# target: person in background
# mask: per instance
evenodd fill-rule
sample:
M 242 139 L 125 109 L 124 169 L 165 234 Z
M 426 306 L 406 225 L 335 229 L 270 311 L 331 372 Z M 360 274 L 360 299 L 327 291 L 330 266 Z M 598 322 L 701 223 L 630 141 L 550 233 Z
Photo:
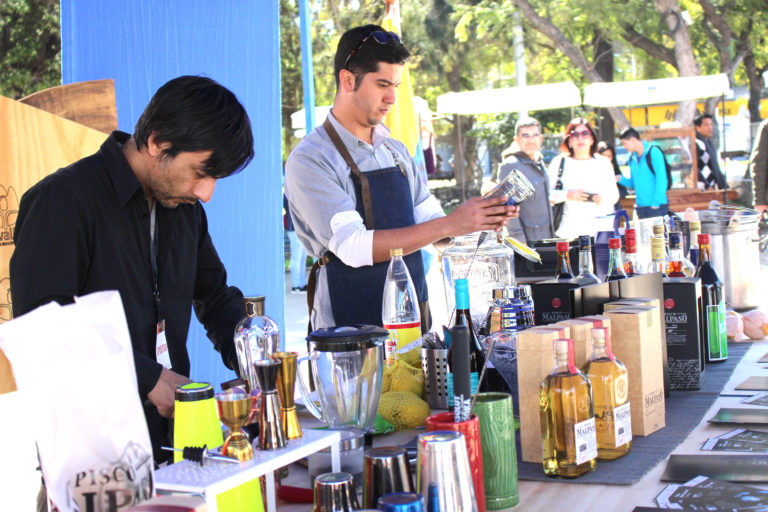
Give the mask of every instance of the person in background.
M 620 138 L 622 146 L 630 153 L 629 163 L 630 169 L 630 178 L 619 175 L 617 179 L 619 184 L 635 190 L 635 210 L 638 218 L 646 218 L 666 215 L 668 210 L 667 187 L 668 187 L 664 156 L 661 149 L 647 141 L 641 140 L 638 132 L 630 126 L 621 133 Z M 650 154 L 652 169 L 648 167 L 647 155 Z
M 523 174 L 534 187 L 534 194 L 520 203 L 520 212 L 519 217 L 510 219 L 507 226 L 509 235 L 521 241 L 529 244 L 532 240 L 541 240 L 555 237 L 552 222 L 552 214 L 549 197 L 549 182 L 546 168 L 543 163 L 540 151 L 542 140 L 541 125 L 536 119 L 529 117 L 522 117 L 516 122 L 514 147 L 504 152 L 498 178 L 499 182 L 514 170 Z
M 138 385 L 156 462 L 167 460 L 171 452 L 161 450 L 160 445 L 171 443 L 169 418 L 173 418 L 176 387 L 189 382 L 190 362 L 186 344 L 192 308 L 228 369 L 239 368 L 232 334 L 243 313 L 243 296 L 239 289 L 227 285 L 227 275 L 208 232 L 206 213 L 200 202 L 211 200 L 217 180 L 242 170 L 254 156 L 252 131 L 248 115 L 233 93 L 209 78 L 183 75 L 164 84 L 155 94 L 137 122 L 134 134 L 112 131 L 98 152 L 50 175 L 29 189 L 22 198 L 14 237 L 15 249 L 9 265 L 14 316 L 22 315 L 52 300 L 64 305 L 73 302 L 74 297 L 105 290 L 119 290 L 131 338 Z
M 553 205 L 564 203 L 561 221 L 555 228 L 556 236 L 563 238 L 574 238 L 580 235 L 595 235 L 598 230 L 594 221 L 598 217 L 612 214 L 619 195 L 613 170 L 610 161 L 601 155 L 596 155 L 597 138 L 594 130 L 585 118 L 577 117 L 568 124 L 560 148 L 561 154 L 555 157 L 550 164 L 548 171 L 550 187 L 550 199 Z
M 621 176 L 621 172 L 618 163 L 615 149 L 613 145 L 605 141 L 600 141 L 597 146 L 597 153 L 609 159 L 613 168 L 615 177 Z M 620 198 L 624 198 L 628 195 L 628 191 L 626 187 L 620 184 L 617 184 Z M 615 211 L 621 209 L 620 200 L 614 206 Z
M 697 116 L 694 120 L 694 126 L 696 133 L 698 183 L 698 187 L 703 190 L 712 189 L 727 189 L 727 183 L 719 165 L 717 153 L 709 139 L 713 136 L 714 126 L 713 116 L 705 113 Z
M 306 269 L 306 251 L 296 235 L 295 228 L 293 223 L 287 198 L 283 194 L 284 220 L 284 228 L 289 239 L 290 257 L 289 267 L 291 283 L 291 291 L 295 293 L 307 292 Z
M 461 204 L 447 216 L 418 173 L 412 157 L 403 143 L 392 138 L 382 121 L 394 104 L 404 67 L 410 55 L 396 34 L 374 24 L 350 29 L 340 38 L 334 59 L 334 74 L 337 90 L 332 109 L 324 123 L 305 136 L 289 156 L 286 163 L 285 189 L 297 235 L 311 256 L 318 259 L 309 276 L 308 293 L 312 329 L 356 323 L 382 325 L 382 298 L 391 249 L 401 248 L 421 304 L 423 328 L 429 326 L 425 273 L 419 249 L 449 237 L 485 230 L 500 230 L 517 211 L 517 207 L 503 205 L 503 199 L 488 200 L 473 198 Z
M 768 210 L 768 119 L 760 122 L 750 158 L 749 166 L 753 182 L 753 188 L 755 209 L 761 212 Z

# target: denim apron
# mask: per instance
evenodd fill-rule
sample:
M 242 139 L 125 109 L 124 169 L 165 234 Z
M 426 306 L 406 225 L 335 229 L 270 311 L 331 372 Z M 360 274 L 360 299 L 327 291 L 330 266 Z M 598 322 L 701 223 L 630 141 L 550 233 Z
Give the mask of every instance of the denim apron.
M 350 169 L 355 187 L 356 209 L 363 219 L 367 229 L 395 229 L 415 225 L 414 210 L 409 183 L 404 170 L 393 153 L 397 166 L 362 173 L 354 161 L 330 122 L 326 119 L 323 126 Z M 383 293 L 389 261 L 355 268 L 345 264 L 329 251 L 324 259 L 332 310 L 336 325 L 365 324 L 381 326 Z M 427 303 L 428 297 L 426 281 L 421 252 L 417 251 L 404 257 L 418 296 L 422 317 L 422 329 L 429 324 Z

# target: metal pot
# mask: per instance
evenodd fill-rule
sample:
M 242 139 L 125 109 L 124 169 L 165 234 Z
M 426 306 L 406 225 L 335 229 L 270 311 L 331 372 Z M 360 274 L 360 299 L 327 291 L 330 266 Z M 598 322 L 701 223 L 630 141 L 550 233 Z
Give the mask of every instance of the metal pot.
M 759 240 L 758 231 L 759 213 L 755 210 L 739 207 L 723 205 L 699 212 L 703 233 L 711 234 L 711 256 L 713 264 L 723 284 L 727 306 L 737 309 L 746 309 L 758 306 L 757 282 L 755 278 L 759 275 Z

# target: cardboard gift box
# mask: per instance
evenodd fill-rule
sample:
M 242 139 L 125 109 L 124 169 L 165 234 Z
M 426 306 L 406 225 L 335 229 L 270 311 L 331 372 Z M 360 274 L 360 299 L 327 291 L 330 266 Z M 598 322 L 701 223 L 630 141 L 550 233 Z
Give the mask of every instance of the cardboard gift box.
M 614 355 L 628 368 L 629 392 L 632 415 L 632 434 L 639 436 L 645 436 L 665 427 L 665 405 L 663 371 L 658 308 L 640 305 L 605 311 L 611 322 L 611 341 Z
M 618 283 L 618 295 L 614 297 L 617 299 L 630 299 L 634 298 L 646 300 L 653 298 L 658 300 L 658 308 L 657 312 L 661 334 L 660 342 L 663 358 L 663 372 L 665 397 L 669 397 L 670 387 L 669 381 L 665 330 L 662 328 L 664 324 L 664 315 L 661 306 L 664 299 L 661 273 L 652 273 L 633 276 L 626 279 L 621 279 L 613 282 Z
M 546 325 L 581 316 L 602 313 L 602 305 L 613 298 L 618 298 L 618 286 L 613 283 L 602 283 L 583 286 L 578 281 L 564 280 L 566 281 L 550 280 L 531 284 L 532 296 L 534 304 L 535 325 Z M 613 289 L 615 294 L 610 294 Z
M 566 338 L 570 337 L 570 329 L 565 326 L 538 326 L 519 332 L 517 339 L 517 352 L 521 453 L 522 460 L 529 462 L 542 462 L 542 443 L 539 398 L 539 391 L 542 383 L 552 370 L 554 366 L 553 343 L 556 339 Z
M 702 290 L 699 277 L 690 278 L 667 278 L 663 280 L 666 340 L 671 389 L 676 390 L 691 390 L 700 389 L 702 382 L 702 372 L 704 368 L 704 354 L 702 353 L 701 338 Z
M 574 360 L 577 367 L 581 369 L 589 359 L 592 353 L 592 340 L 591 329 L 597 327 L 610 327 L 607 317 L 597 316 L 584 317 L 576 318 L 560 322 L 555 326 L 567 326 L 570 330 L 570 336 L 574 341 L 575 356 Z

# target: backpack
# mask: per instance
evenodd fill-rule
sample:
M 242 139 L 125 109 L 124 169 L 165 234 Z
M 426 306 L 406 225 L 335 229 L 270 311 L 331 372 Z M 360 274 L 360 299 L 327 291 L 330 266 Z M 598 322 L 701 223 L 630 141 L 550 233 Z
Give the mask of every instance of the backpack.
M 651 144 L 648 151 L 645 156 L 648 167 L 655 176 L 656 174 L 652 164 L 651 155 L 651 150 L 654 148 L 658 149 L 661 153 L 663 157 L 666 172 L 667 180 L 667 190 L 671 189 L 672 182 L 671 167 L 669 163 L 663 150 L 659 147 L 653 144 Z

